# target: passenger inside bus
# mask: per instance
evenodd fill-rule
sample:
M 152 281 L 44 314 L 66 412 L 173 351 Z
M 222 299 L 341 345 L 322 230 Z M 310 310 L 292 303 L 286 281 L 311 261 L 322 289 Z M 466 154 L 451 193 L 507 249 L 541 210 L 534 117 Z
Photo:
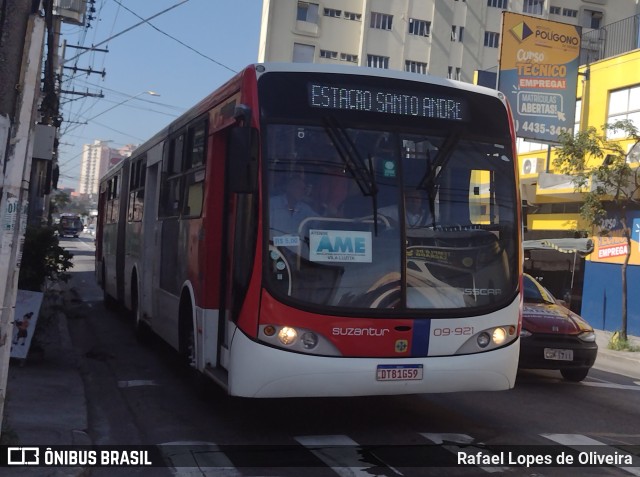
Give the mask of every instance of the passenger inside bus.
M 300 223 L 306 218 L 319 215 L 304 201 L 306 186 L 304 177 L 300 174 L 296 174 L 288 177 L 283 193 L 275 196 L 270 199 L 270 215 L 269 220 L 271 237 L 279 235 L 297 234 Z

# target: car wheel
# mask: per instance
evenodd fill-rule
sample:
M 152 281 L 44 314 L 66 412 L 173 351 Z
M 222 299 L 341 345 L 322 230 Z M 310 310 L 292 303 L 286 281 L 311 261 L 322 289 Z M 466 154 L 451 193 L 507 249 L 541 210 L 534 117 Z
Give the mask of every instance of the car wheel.
M 589 372 L 590 368 L 576 368 L 574 369 L 561 369 L 560 371 L 564 379 L 574 382 L 579 382 L 585 379 Z

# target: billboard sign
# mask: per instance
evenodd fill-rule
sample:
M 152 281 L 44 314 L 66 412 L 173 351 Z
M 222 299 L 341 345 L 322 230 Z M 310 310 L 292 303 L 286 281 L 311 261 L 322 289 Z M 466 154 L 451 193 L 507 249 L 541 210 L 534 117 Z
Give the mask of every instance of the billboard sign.
M 559 133 L 573 130 L 574 123 L 581 36 L 581 27 L 503 11 L 498 88 L 508 99 L 513 111 L 517 136 L 541 142 L 557 143 Z

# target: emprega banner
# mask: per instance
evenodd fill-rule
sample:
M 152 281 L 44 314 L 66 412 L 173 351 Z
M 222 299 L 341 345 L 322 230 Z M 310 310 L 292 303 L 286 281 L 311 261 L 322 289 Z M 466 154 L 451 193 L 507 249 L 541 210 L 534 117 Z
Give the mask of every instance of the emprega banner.
M 541 142 L 557 142 L 559 133 L 572 130 L 574 125 L 575 107 L 582 27 L 509 12 L 503 12 L 499 72 L 498 89 L 507 96 L 513 111 L 517 136 Z

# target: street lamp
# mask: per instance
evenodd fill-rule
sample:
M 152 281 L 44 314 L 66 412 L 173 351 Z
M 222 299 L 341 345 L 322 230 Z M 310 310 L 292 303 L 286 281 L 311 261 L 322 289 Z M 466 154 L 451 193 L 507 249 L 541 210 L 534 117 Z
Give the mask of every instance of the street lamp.
M 145 94 L 148 94 L 152 96 L 160 96 L 160 94 L 153 91 L 144 91 L 132 96 L 131 96 L 120 102 L 105 110 L 90 118 L 85 121 L 89 122 L 102 115 L 129 101 L 134 99 Z

